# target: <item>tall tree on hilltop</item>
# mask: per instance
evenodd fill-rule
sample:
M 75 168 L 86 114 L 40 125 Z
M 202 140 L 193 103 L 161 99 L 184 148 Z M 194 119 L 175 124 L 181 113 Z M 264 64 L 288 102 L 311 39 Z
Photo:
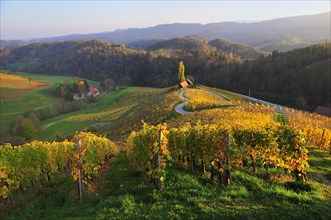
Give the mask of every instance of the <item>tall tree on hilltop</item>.
M 185 71 L 185 67 L 182 60 L 181 62 L 180 60 L 179 64 L 178 73 L 178 79 L 180 84 L 181 82 L 185 81 L 185 77 L 184 73 Z

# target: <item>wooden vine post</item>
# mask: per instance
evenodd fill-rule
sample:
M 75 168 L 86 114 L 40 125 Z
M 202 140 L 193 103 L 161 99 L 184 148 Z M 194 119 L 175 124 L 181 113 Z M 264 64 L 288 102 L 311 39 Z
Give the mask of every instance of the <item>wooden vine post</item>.
M 160 178 L 160 173 L 159 173 L 161 169 L 161 164 L 160 166 L 161 160 L 161 155 L 160 155 L 162 144 L 163 135 L 162 130 L 159 130 L 158 133 L 158 146 L 159 148 L 157 158 L 157 164 L 158 174 L 156 180 L 157 189 L 160 190 L 161 190 L 162 186 L 162 182 Z
M 78 154 L 78 159 L 77 163 L 78 171 L 78 193 L 79 203 L 82 204 L 82 161 L 81 146 L 82 148 L 81 144 L 81 140 L 79 137 L 76 141 L 76 146 Z
M 228 185 L 232 184 L 231 166 L 230 159 L 230 134 L 228 134 L 226 138 L 226 163 L 227 167 L 226 172 L 225 184 Z

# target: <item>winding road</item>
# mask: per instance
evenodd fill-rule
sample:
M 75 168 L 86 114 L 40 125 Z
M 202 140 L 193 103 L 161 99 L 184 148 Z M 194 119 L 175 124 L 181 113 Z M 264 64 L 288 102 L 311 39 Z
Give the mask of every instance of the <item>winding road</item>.
M 182 98 L 184 99 L 184 101 L 176 106 L 175 109 L 176 112 L 183 115 L 191 113 L 192 113 L 194 112 L 189 112 L 184 110 L 185 103 L 186 104 L 189 100 L 188 98 L 184 97 L 184 92 L 185 94 L 186 90 L 181 90 L 178 95 Z M 213 92 L 212 92 L 205 90 L 204 91 L 209 93 L 221 99 L 226 101 L 223 97 Z
M 184 108 L 185 103 L 186 103 L 190 100 L 186 98 L 185 99 L 184 94 L 186 90 L 181 90 L 179 94 L 178 94 L 182 99 L 183 97 L 184 101 L 176 106 L 175 109 L 176 112 L 183 115 L 186 114 L 193 113 L 191 112 L 185 111 Z
M 272 107 L 275 107 L 277 112 L 279 113 L 286 114 L 285 107 L 272 103 L 266 101 L 251 97 L 240 94 L 237 94 L 244 98 L 251 101 L 261 104 L 268 105 Z M 188 114 L 193 112 L 184 111 L 185 102 L 186 104 L 189 100 L 188 98 L 184 97 L 184 92 L 185 94 L 186 90 L 181 90 L 178 95 L 185 100 L 179 104 L 175 107 L 175 111 L 180 114 L 183 115 Z M 224 97 L 223 97 L 216 93 L 210 91 L 204 90 L 205 91 L 221 99 L 225 100 Z

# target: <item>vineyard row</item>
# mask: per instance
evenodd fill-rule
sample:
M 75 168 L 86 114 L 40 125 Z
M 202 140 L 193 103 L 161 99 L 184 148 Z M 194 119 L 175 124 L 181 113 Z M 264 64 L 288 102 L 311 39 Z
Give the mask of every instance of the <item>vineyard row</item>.
M 34 186 L 38 183 L 44 185 L 53 179 L 63 175 L 71 175 L 76 182 L 80 173 L 81 175 L 81 182 L 88 186 L 92 183 L 94 177 L 99 174 L 102 166 L 109 157 L 116 156 L 119 152 L 115 145 L 107 138 L 97 136 L 91 133 L 82 132 L 75 135 L 72 141 L 54 142 L 47 142 L 35 141 L 19 146 L 13 146 L 6 144 L 0 147 L 0 197 L 11 199 L 13 192 L 18 189 L 25 190 Z M 76 147 L 78 142 L 81 148 Z
M 166 124 L 155 126 L 144 124 L 142 129 L 137 132 L 132 132 L 128 139 L 127 153 L 134 167 L 142 171 L 146 171 L 151 175 L 152 179 L 163 181 L 165 178 L 167 161 L 174 157 L 178 162 L 189 164 L 193 170 L 197 170 L 197 163 L 201 164 L 201 169 L 204 173 L 206 165 L 210 164 L 210 176 L 213 180 L 215 169 L 221 183 L 227 184 L 231 182 L 231 172 L 242 169 L 244 167 L 250 167 L 255 171 L 258 166 L 264 167 L 268 175 L 270 167 L 283 169 L 288 173 L 293 172 L 297 180 L 306 180 L 306 175 L 305 168 L 309 166 L 308 161 L 308 151 L 305 146 L 305 139 L 302 133 L 289 126 L 269 127 L 262 127 L 259 129 L 229 128 L 211 124 L 204 124 L 198 123 L 194 126 L 188 123 L 177 128 L 166 129 Z M 163 135 L 160 139 L 160 130 Z

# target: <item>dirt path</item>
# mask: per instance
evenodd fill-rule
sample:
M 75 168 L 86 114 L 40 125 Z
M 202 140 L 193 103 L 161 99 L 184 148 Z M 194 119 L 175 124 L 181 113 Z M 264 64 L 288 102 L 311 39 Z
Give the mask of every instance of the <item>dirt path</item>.
M 63 120 L 61 120 L 56 122 L 50 122 L 52 123 L 45 125 L 47 126 L 42 127 L 40 131 L 42 131 L 46 129 L 54 124 L 59 122 Z
M 58 103 L 52 103 L 50 104 L 49 104 L 42 106 L 30 109 L 24 111 L 14 112 L 8 113 L 4 113 L 0 114 L 0 116 L 10 115 L 21 114 L 31 111 L 44 108 L 50 106 L 57 104 Z

